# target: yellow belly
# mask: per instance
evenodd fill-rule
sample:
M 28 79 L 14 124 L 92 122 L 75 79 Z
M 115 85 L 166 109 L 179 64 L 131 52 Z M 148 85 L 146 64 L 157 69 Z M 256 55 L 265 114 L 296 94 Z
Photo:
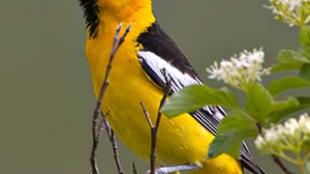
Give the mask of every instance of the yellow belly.
M 110 113 L 107 118 L 113 129 L 121 140 L 133 151 L 144 159 L 148 159 L 150 152 L 150 130 L 139 102 L 144 102 L 154 122 L 157 115 L 158 108 L 163 92 L 147 78 L 141 67 L 135 54 L 136 48 L 132 47 L 128 39 L 117 53 L 109 80 L 110 84 L 106 92 L 104 99 L 103 111 Z M 197 172 L 201 174 L 207 172 L 210 174 L 238 174 L 242 173 L 237 161 L 225 154 L 211 160 L 207 160 L 208 146 L 214 137 L 203 127 L 188 114 L 184 114 L 171 120 L 163 116 L 159 129 L 157 143 L 157 151 L 158 161 L 162 164 L 169 165 L 173 165 L 189 163 L 200 163 L 205 167 Z M 89 42 L 87 52 L 94 83 L 96 96 L 102 83 L 102 79 L 105 72 L 105 68 L 109 53 L 111 40 L 104 39 L 97 42 Z

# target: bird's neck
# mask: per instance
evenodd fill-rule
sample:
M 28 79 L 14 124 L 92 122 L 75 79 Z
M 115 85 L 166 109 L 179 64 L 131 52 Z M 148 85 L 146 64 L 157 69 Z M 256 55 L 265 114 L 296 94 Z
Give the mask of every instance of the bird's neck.
M 136 41 L 141 34 L 147 31 L 148 28 L 155 22 L 155 18 L 153 14 L 152 9 L 151 3 L 146 3 L 146 0 L 129 0 L 128 2 L 133 3 L 136 1 L 138 2 L 135 4 L 127 4 L 127 6 L 120 7 L 118 8 L 102 4 L 98 4 L 99 9 L 98 12 L 98 24 L 96 27 L 95 33 L 92 37 L 89 33 L 87 41 L 87 55 L 89 63 L 97 66 L 103 64 L 104 66 L 106 60 L 109 56 L 116 28 L 122 22 L 124 27 L 123 27 L 121 31 L 121 35 L 123 33 L 126 27 L 130 24 L 132 25 L 131 30 L 127 36 L 126 39 L 118 53 L 126 52 L 126 54 L 135 55 L 136 49 L 140 48 Z M 104 0 L 98 0 L 98 2 L 108 2 Z
M 102 33 L 107 30 L 115 30 L 116 26 L 121 23 L 125 25 L 132 24 L 133 28 L 133 30 L 139 30 L 144 29 L 144 30 L 154 22 L 155 22 L 155 18 L 153 14 L 151 2 L 143 0 L 131 0 L 126 4 L 119 6 L 111 6 L 102 4 L 98 4 L 99 6 L 99 13 L 98 15 L 99 19 L 98 34 Z
M 113 0 L 113 3 L 109 4 L 106 0 L 99 0 L 98 2 L 100 17 L 103 21 L 105 19 L 107 15 L 109 16 L 113 16 L 115 19 L 120 21 L 127 22 L 138 20 L 151 15 L 153 16 L 152 9 L 152 5 L 151 1 L 145 0 L 130 0 L 125 3 L 118 4 Z

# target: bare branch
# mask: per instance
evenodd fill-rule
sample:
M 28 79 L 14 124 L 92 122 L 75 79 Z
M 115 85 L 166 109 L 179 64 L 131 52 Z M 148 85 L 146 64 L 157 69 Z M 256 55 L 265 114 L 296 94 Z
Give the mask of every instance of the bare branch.
M 150 128 L 154 128 L 154 126 L 152 122 L 151 117 L 147 109 L 146 108 L 145 104 L 143 103 L 145 102 L 141 102 L 140 104 L 142 108 L 144 115 L 147 121 Z
M 109 112 L 107 112 L 102 119 L 102 123 L 104 127 L 108 137 L 109 139 L 112 135 L 112 130 L 109 124 L 106 119 L 106 116 L 109 115 Z
M 159 108 L 158 109 L 155 127 L 151 120 L 151 117 L 144 103 L 142 102 L 141 101 L 141 105 L 143 112 L 150 127 L 151 133 L 151 145 L 150 164 L 150 174 L 155 174 L 156 166 L 156 153 L 157 147 L 156 149 L 157 141 L 157 135 L 161 119 L 162 115 L 160 111 L 170 93 L 171 89 L 171 77 L 168 77 L 168 74 L 167 74 L 165 69 L 163 69 L 162 72 L 164 75 L 166 83 L 165 85 L 164 94 L 160 102 Z
M 118 173 L 119 174 L 124 174 L 121 164 L 118 150 L 118 144 L 115 138 L 115 136 L 114 132 L 107 121 L 106 118 L 102 118 L 103 122 L 103 124 L 105 127 L 109 141 L 110 141 L 112 148 L 113 156 L 116 166 Z M 108 115 L 107 113 L 106 115 Z
M 98 124 L 97 127 L 96 139 L 99 140 L 99 138 L 100 138 L 102 134 L 104 129 L 104 124 L 105 116 L 102 112 L 101 114 L 101 118 L 102 117 L 100 121 L 101 122 L 96 123 Z
M 271 156 L 273 160 L 281 169 L 285 174 L 293 174 L 293 172 L 289 171 L 287 168 L 280 159 L 281 158 L 276 157 L 278 156 L 272 155 Z
M 121 164 L 118 150 L 118 145 L 116 141 L 114 132 L 115 131 L 111 130 L 111 134 L 110 141 L 112 145 L 113 156 L 114 158 L 118 173 L 119 174 L 124 174 Z
M 97 165 L 97 161 L 96 156 L 98 146 L 101 133 L 101 129 L 102 125 L 99 122 L 99 117 L 101 113 L 101 109 L 105 92 L 109 84 L 108 79 L 109 76 L 112 68 L 112 63 L 114 59 L 116 53 L 124 41 L 131 28 L 130 24 L 126 29 L 124 33 L 121 37 L 119 37 L 122 26 L 122 24 L 120 24 L 116 29 L 112 46 L 112 49 L 110 54 L 109 59 L 103 81 L 96 104 L 96 106 L 93 113 L 92 124 L 92 135 L 93 139 L 92 144 L 90 159 L 92 174 L 100 174 L 99 169 Z
M 90 161 L 92 170 L 92 174 L 100 174 L 99 169 L 97 164 L 96 153 L 97 155 L 97 150 L 99 142 L 99 137 L 100 139 L 101 132 L 97 132 L 102 130 L 101 129 L 96 127 L 102 127 L 100 126 L 96 126 L 100 123 L 98 123 L 99 118 L 98 120 L 99 115 L 96 115 L 94 114 L 92 122 L 92 133 L 93 141 L 91 151 Z
M 133 174 L 138 174 L 138 173 L 135 162 L 133 162 L 132 165 Z

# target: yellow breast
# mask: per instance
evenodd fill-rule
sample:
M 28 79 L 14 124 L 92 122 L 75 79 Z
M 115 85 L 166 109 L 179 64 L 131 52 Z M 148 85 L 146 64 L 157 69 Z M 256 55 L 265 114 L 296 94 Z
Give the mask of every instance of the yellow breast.
M 147 78 L 141 66 L 137 57 L 137 51 L 140 47 L 136 45 L 136 39 L 142 31 L 146 31 L 145 22 L 150 24 L 155 21 L 154 17 L 144 19 L 146 20 L 133 23 L 133 28 L 116 55 L 109 80 L 110 84 L 107 90 L 104 98 L 103 111 L 110 113 L 107 118 L 113 129 L 121 140 L 131 149 L 143 158 L 147 159 L 150 153 L 150 129 L 141 109 L 140 102 L 144 102 L 154 121 L 156 116 L 161 98 L 163 92 Z M 187 113 L 173 119 L 168 119 L 164 116 L 161 122 L 158 134 L 157 154 L 159 161 L 165 164 L 174 164 L 197 163 L 206 164 L 202 170 L 212 172 L 211 174 L 227 172 L 230 174 L 239 174 L 241 172 L 238 162 L 225 154 L 212 160 L 207 159 L 208 146 L 214 137 Z M 115 21 L 114 18 L 106 17 L 105 22 L 109 26 L 102 24 L 99 28 L 97 37 L 93 39 L 88 39 L 86 48 L 88 60 L 92 75 L 94 88 L 97 97 L 101 86 L 106 67 L 110 52 L 115 29 L 119 21 Z M 129 25 L 125 21 L 125 25 Z

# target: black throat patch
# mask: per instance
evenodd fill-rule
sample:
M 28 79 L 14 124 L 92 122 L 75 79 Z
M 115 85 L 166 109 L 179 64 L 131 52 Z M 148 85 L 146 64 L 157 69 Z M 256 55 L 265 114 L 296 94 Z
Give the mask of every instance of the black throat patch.
M 97 0 L 78 0 L 80 1 L 80 5 L 83 9 L 84 13 L 84 16 L 86 24 L 87 29 L 89 32 L 90 37 L 95 38 L 97 34 L 97 31 L 99 23 L 99 7 L 97 3 Z

